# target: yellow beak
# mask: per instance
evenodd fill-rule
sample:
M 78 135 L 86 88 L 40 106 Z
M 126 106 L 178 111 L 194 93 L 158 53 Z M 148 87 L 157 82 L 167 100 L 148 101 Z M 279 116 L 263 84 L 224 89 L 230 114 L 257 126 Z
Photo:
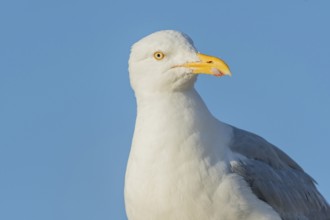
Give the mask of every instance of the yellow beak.
M 196 55 L 200 58 L 200 62 L 193 62 L 180 65 L 182 67 L 186 67 L 192 69 L 193 73 L 196 74 L 210 74 L 218 77 L 226 75 L 232 76 L 228 65 L 222 60 L 216 57 L 210 56 L 203 54 L 199 53 Z

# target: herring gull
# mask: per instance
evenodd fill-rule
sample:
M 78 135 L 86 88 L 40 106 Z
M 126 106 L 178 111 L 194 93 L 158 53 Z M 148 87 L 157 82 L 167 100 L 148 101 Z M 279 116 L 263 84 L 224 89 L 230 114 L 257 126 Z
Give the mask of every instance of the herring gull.
M 130 82 L 135 93 L 137 105 L 137 115 L 135 129 L 125 179 L 125 204 L 128 220 L 290 220 L 323 220 L 330 219 L 330 209 L 328 203 L 316 189 L 314 180 L 292 159 L 278 148 L 257 135 L 237 128 L 217 120 L 209 111 L 194 87 L 195 82 L 198 74 L 209 74 L 217 76 L 231 75 L 228 65 L 220 59 L 197 52 L 191 39 L 181 32 L 167 30 L 154 33 L 133 44 L 129 61 Z

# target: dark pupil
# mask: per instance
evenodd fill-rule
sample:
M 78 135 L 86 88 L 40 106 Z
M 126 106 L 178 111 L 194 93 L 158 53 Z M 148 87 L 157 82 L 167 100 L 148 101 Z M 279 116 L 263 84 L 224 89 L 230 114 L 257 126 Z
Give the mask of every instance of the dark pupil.
M 161 54 L 157 54 L 157 57 L 160 58 L 161 56 Z

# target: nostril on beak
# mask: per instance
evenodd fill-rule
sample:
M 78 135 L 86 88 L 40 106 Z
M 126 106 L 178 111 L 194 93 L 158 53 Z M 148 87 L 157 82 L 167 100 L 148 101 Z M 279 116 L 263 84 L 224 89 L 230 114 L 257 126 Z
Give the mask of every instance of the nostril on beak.
M 206 63 L 212 64 L 214 62 L 212 61 L 207 61 Z

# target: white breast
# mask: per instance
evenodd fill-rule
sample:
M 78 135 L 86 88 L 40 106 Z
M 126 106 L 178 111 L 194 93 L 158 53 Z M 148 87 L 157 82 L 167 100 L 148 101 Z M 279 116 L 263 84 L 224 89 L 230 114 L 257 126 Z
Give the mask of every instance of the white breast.
M 125 204 L 129 220 L 195 220 L 216 220 L 221 219 L 225 220 L 248 219 L 280 219 L 276 213 L 267 205 L 256 198 L 242 178 L 230 172 L 230 158 L 234 157 L 228 147 L 232 131 L 231 127 L 216 120 L 208 111 L 196 92 L 192 91 L 188 94 L 177 93 L 170 96 L 152 97 L 158 101 L 153 102 L 149 96 L 147 101 L 138 99 L 138 113 L 133 141 L 125 181 Z

